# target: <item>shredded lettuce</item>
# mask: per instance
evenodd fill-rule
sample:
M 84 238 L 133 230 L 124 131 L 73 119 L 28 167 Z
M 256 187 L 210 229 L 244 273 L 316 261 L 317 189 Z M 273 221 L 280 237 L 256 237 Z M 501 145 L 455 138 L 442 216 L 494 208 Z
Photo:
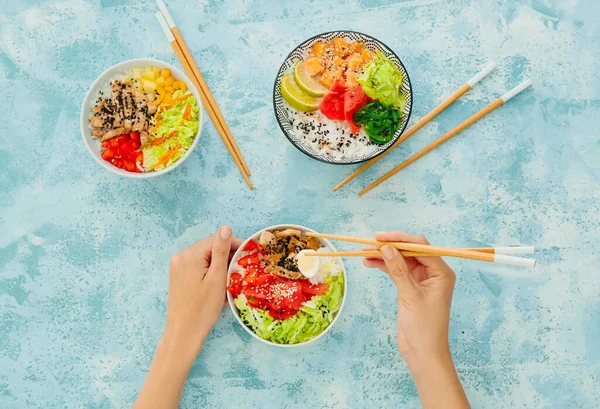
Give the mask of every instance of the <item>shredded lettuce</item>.
M 306 302 L 299 312 L 290 318 L 279 320 L 272 318 L 266 311 L 248 306 L 246 298 L 243 294 L 236 298 L 235 304 L 239 311 L 242 322 L 260 337 L 271 342 L 282 344 L 296 344 L 306 342 L 314 338 L 325 330 L 331 323 L 337 314 L 341 306 L 344 289 L 344 274 L 339 274 L 327 276 L 324 282 L 331 286 L 325 294 L 313 297 L 310 301 Z M 330 263 L 324 268 L 330 268 L 336 263 Z
M 377 50 L 376 56 L 365 68 L 362 74 L 357 78 L 357 82 L 362 86 L 364 92 L 370 97 L 386 105 L 392 105 L 402 111 L 406 102 L 406 96 L 401 93 L 403 78 L 402 74 L 396 65 L 384 56 L 381 52 Z
M 155 129 L 153 137 L 149 143 L 142 148 L 144 161 L 143 165 L 145 169 L 161 170 L 170 166 L 184 156 L 186 152 L 191 146 L 198 131 L 199 123 L 199 108 L 197 102 L 191 93 L 184 93 L 178 89 L 173 95 L 174 100 L 182 96 L 190 95 L 185 99 L 175 102 L 173 106 L 167 110 L 160 112 L 156 122 L 161 124 Z M 183 114 L 189 104 L 190 108 L 190 116 L 189 120 L 183 120 Z M 152 145 L 153 141 L 164 139 L 164 141 L 157 145 Z M 175 135 L 169 137 L 175 130 Z

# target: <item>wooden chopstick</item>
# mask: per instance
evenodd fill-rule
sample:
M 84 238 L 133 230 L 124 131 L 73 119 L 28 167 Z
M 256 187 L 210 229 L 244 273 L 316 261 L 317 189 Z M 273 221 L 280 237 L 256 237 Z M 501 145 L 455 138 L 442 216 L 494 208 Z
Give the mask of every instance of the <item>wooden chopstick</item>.
M 176 26 L 170 27 L 164 14 L 159 11 L 156 16 L 186 73 L 190 78 L 196 87 L 200 94 L 204 107 L 212 121 L 234 161 L 238 167 L 250 189 L 254 188 L 249 179 L 250 172 L 228 127 L 209 89 L 199 71 Z M 175 36 L 176 32 L 181 41 L 180 43 Z M 189 58 L 186 57 L 186 50 Z
M 433 150 L 456 135 L 463 130 L 499 107 L 524 90 L 531 86 L 531 81 L 527 80 L 491 103 L 469 118 L 456 126 L 433 142 L 428 145 L 420 151 L 416 153 L 399 165 L 371 184 L 359 192 L 359 196 L 361 196 L 391 177 L 417 160 Z
M 399 250 L 422 254 L 429 256 L 449 256 L 468 259 L 530 267 L 535 266 L 535 260 L 501 254 L 495 254 L 483 252 L 441 247 L 411 243 L 397 242 L 383 242 L 372 239 L 359 238 L 348 236 L 307 232 L 307 236 L 312 237 L 343 241 L 377 246 L 390 245 L 395 247 Z M 325 252 L 319 254 L 329 254 Z
M 401 137 L 388 149 L 383 153 L 367 162 L 332 189 L 336 191 L 351 181 L 398 146 L 419 130 L 463 95 L 495 69 L 496 63 L 491 61 L 487 66 L 458 89 L 430 112 L 419 120 L 414 125 L 401 135 Z

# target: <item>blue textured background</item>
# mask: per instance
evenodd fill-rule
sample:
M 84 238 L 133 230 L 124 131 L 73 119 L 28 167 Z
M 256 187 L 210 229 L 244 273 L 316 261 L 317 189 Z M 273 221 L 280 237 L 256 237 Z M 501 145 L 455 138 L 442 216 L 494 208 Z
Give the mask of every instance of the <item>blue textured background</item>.
M 0 408 L 101 408 L 130 406 L 142 384 L 164 324 L 168 260 L 172 254 L 228 222 L 241 238 L 264 226 L 284 222 L 305 224 L 320 231 L 368 235 L 377 230 L 395 228 L 426 234 L 437 245 L 529 244 L 538 246 L 539 268 L 528 270 L 449 259 L 458 275 L 452 314 L 450 342 L 467 393 L 475 407 L 520 408 L 600 408 L 600 221 L 598 207 L 600 200 L 600 7 L 596 0 L 444 1 L 431 0 L 227 1 L 169 0 L 169 5 L 253 171 L 256 190 L 248 192 L 210 121 L 206 123 L 199 146 L 183 166 L 165 177 L 138 182 L 111 175 L 96 164 L 85 150 L 79 131 L 79 107 L 89 84 L 108 66 L 130 58 L 150 56 L 178 64 L 154 17 L 154 1 L 130 0 L 0 0 L 0 107 Z M 417 408 L 417 392 L 395 346 L 395 294 L 388 278 L 348 261 L 350 291 L 343 316 L 329 337 L 318 346 L 297 352 L 270 348 L 248 338 L 226 310 L 193 368 L 184 393 L 182 408 Z M 334 29 L 353 29 L 373 35 L 392 47 L 405 63 L 414 86 L 413 123 L 492 59 L 499 63 L 497 71 L 356 182 L 335 195 L 330 189 L 352 169 L 316 163 L 293 148 L 277 128 L 271 102 L 272 82 L 283 58 L 295 45 L 314 34 Z M 362 199 L 356 196 L 357 189 L 529 76 L 535 86 Z

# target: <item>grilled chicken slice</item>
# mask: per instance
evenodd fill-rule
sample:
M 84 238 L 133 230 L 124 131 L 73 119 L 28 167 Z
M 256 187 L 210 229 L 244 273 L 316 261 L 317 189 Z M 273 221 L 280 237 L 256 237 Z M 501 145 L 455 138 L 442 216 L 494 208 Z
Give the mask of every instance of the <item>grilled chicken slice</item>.
M 280 232 L 275 231 L 275 236 L 278 238 L 282 238 L 291 236 L 295 236 L 298 238 L 302 237 L 302 233 L 300 230 L 292 229 L 286 229 Z
M 103 142 L 107 140 L 111 139 L 125 133 L 125 129 L 121 127 L 122 128 L 116 128 L 111 130 L 107 132 L 101 137 L 101 141 Z
M 275 246 L 277 243 L 277 239 L 273 233 L 269 231 L 263 231 L 260 236 L 259 241 L 260 244 L 263 248 L 268 249 L 271 247 Z
M 268 272 L 285 278 L 292 279 L 299 279 L 303 277 L 301 272 L 294 272 L 277 265 L 267 265 L 265 269 Z

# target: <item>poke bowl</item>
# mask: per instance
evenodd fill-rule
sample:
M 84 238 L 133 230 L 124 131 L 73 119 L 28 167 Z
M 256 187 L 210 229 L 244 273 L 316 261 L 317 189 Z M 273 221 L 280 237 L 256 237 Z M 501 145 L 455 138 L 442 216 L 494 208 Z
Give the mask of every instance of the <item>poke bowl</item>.
M 83 101 L 80 117 L 80 128 L 85 145 L 92 156 L 102 167 L 114 173 L 131 178 L 151 178 L 168 172 L 179 166 L 191 153 L 198 142 L 202 128 L 202 109 L 200 96 L 188 77 L 177 68 L 165 62 L 148 58 L 142 58 L 125 61 L 108 68 L 92 84 Z
M 280 347 L 295 347 L 310 344 L 323 337 L 333 326 L 338 319 L 344 306 L 346 295 L 346 281 L 345 268 L 340 258 L 326 257 L 308 257 L 304 254 L 311 252 L 336 251 L 332 244 L 327 240 L 308 237 L 304 233 L 315 231 L 299 225 L 276 225 L 258 231 L 245 241 L 235 253 L 229 267 L 227 281 L 227 299 L 237 321 L 251 336 L 267 344 Z
M 276 77 L 273 92 L 273 101 L 276 118 L 280 128 L 289 141 L 302 152 L 315 159 L 332 164 L 354 164 L 364 162 L 381 154 L 391 147 L 406 129 L 412 110 L 412 87 L 408 73 L 399 57 L 387 46 L 371 36 L 353 31 L 335 31 L 316 35 L 297 46 L 285 59 Z

